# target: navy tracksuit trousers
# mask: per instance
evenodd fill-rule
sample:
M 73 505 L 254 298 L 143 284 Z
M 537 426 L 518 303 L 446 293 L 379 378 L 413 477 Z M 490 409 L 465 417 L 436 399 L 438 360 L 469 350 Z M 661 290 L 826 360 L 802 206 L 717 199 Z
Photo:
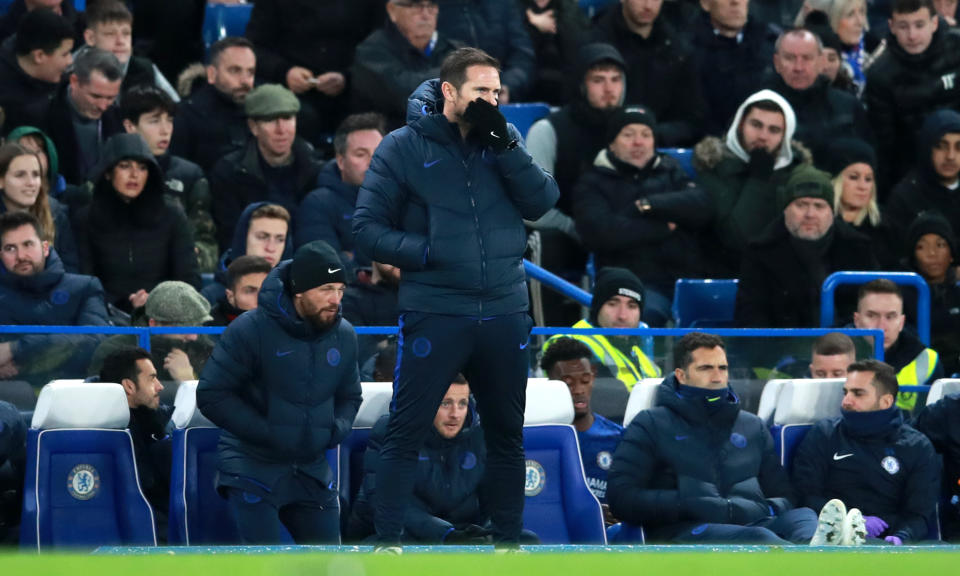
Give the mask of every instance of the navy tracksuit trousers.
M 414 487 L 418 452 L 431 428 L 441 401 L 457 373 L 464 373 L 476 401 L 487 449 L 487 469 L 481 490 L 491 512 L 495 541 L 517 543 L 522 527 L 525 471 L 522 432 L 529 361 L 528 345 L 532 319 L 525 312 L 489 318 L 454 316 L 409 312 L 401 315 L 397 362 L 390 422 L 377 473 L 375 519 L 378 541 L 384 544 L 400 543 L 404 514 Z

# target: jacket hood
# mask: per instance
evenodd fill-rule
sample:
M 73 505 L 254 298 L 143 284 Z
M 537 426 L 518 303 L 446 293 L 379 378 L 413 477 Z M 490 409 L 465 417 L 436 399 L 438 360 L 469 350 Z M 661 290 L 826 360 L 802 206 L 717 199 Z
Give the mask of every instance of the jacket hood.
M 7 137 L 7 142 L 16 142 L 22 137 L 35 134 L 40 136 L 44 142 L 44 146 L 48 159 L 48 181 L 52 187 L 56 181 L 59 174 L 59 162 L 55 144 L 41 129 L 30 126 L 21 126 L 11 131 Z
M 248 205 L 243 211 L 237 220 L 231 245 L 227 252 L 221 258 L 219 268 L 225 271 L 227 266 L 235 259 L 246 254 L 246 242 L 250 220 L 252 213 L 259 208 L 271 202 L 255 202 Z M 288 234 L 280 260 L 290 260 L 293 256 L 293 232 L 288 225 Z
M 578 51 L 574 74 L 570 79 L 569 86 L 572 91 L 571 100 L 586 101 L 584 78 L 589 69 L 600 63 L 609 63 L 617 65 L 624 74 L 623 91 L 618 105 L 622 106 L 627 90 L 626 63 L 620 52 L 611 44 L 599 42 L 583 45 Z
M 35 294 L 44 294 L 58 284 L 62 279 L 65 273 L 65 269 L 61 260 L 55 250 L 51 246 L 49 254 L 45 262 L 44 270 L 38 274 L 30 276 L 21 276 L 11 273 L 4 267 L 0 266 L 0 284 L 14 291 Z
M 917 158 L 921 158 L 920 169 L 924 177 L 933 182 L 940 183 L 940 179 L 933 166 L 931 152 L 944 135 L 948 133 L 960 133 L 960 113 L 947 109 L 933 111 L 925 120 L 918 135 L 918 151 Z
M 411 124 L 423 117 L 438 114 L 442 114 L 443 99 L 440 87 L 441 85 L 439 78 L 423 81 L 417 88 L 408 99 L 406 120 L 407 124 Z
M 698 170 L 711 170 L 727 157 L 733 158 L 742 161 L 730 151 L 723 140 L 714 136 L 708 136 L 695 145 L 694 150 L 693 165 Z M 794 157 L 794 163 L 813 165 L 812 153 L 801 142 L 794 140 L 790 144 Z
M 146 164 L 150 173 L 148 186 L 150 181 L 162 182 L 162 175 L 160 167 L 145 140 L 139 134 L 117 134 L 110 138 L 103 147 L 100 160 L 92 169 L 90 175 L 90 180 L 97 183 L 106 173 L 122 160 L 129 159 L 137 160 Z
M 774 164 L 774 170 L 782 169 L 790 165 L 793 160 L 792 139 L 796 129 L 796 116 L 790 104 L 778 93 L 768 89 L 764 89 L 751 95 L 740 106 L 726 135 L 725 143 L 734 155 L 745 162 L 749 162 L 750 156 L 743 148 L 739 141 L 738 130 L 745 110 L 749 105 L 762 100 L 770 100 L 777 104 L 783 112 L 786 126 L 783 141 Z
M 258 299 L 258 309 L 280 325 L 282 329 L 293 337 L 304 339 L 313 339 L 338 327 L 342 318 L 342 308 L 338 313 L 334 322 L 328 329 L 319 330 L 310 322 L 299 317 L 295 309 L 292 297 L 288 289 L 290 272 L 292 260 L 285 260 L 276 266 L 268 275 L 262 284 Z

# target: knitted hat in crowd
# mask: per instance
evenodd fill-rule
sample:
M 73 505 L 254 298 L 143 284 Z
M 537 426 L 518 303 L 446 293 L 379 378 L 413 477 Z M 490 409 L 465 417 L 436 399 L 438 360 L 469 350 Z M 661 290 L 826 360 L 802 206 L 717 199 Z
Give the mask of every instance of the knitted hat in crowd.
M 778 206 L 782 212 L 790 203 L 799 198 L 819 198 L 824 200 L 833 210 L 834 192 L 830 174 L 807 165 L 802 165 L 794 170 L 784 187 L 778 191 Z
M 315 240 L 300 247 L 295 253 L 290 268 L 290 293 L 299 294 L 328 283 L 346 283 L 346 276 L 343 265 L 336 251 L 326 242 L 319 240 Z
M 908 230 L 907 237 L 908 242 L 906 247 L 909 260 L 915 267 L 915 247 L 920 238 L 927 234 L 934 234 L 939 236 L 947 242 L 952 255 L 956 260 L 957 256 L 955 239 L 951 224 L 945 217 L 938 213 L 934 212 L 922 212 L 916 218 L 910 226 Z
M 650 127 L 653 132 L 656 133 L 656 118 L 652 110 L 636 106 L 631 106 L 619 110 L 613 114 L 608 125 L 607 136 L 607 142 L 613 142 L 624 127 L 631 124 L 642 124 Z
M 637 301 L 640 307 L 641 315 L 643 311 L 645 289 L 639 278 L 629 269 L 614 267 L 606 267 L 598 270 L 593 297 L 591 304 L 589 320 L 592 325 L 597 326 L 597 320 L 598 312 L 605 302 L 618 295 L 628 297 Z
M 818 10 L 813 10 L 805 17 L 803 28 L 807 29 L 818 37 L 823 47 L 829 49 L 833 49 L 840 55 L 844 49 L 843 45 L 839 37 L 830 25 L 828 16 L 825 12 Z
M 210 303 L 191 285 L 181 281 L 166 281 L 159 284 L 151 290 L 145 305 L 145 313 L 148 318 L 160 323 L 178 326 L 200 326 L 213 319 L 210 315 Z
M 841 138 L 834 141 L 829 145 L 825 168 L 834 176 L 838 175 L 851 165 L 861 163 L 869 165 L 876 174 L 877 166 L 877 159 L 876 154 L 872 146 L 863 140 L 856 138 Z
M 264 84 L 254 89 L 246 96 L 244 104 L 246 116 L 250 118 L 272 118 L 297 114 L 300 109 L 300 104 L 295 94 L 286 88 L 278 84 Z

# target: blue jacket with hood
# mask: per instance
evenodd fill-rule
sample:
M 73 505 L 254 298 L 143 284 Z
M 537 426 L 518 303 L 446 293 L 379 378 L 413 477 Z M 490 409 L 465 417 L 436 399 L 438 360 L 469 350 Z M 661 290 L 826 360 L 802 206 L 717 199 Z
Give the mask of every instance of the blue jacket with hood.
M 461 138 L 458 128 L 440 112 L 439 79 L 424 82 L 408 101 L 408 125 L 388 134 L 378 147 L 359 192 L 353 227 L 357 247 L 373 260 L 398 266 L 403 272 L 399 292 L 399 310 L 463 316 L 489 317 L 527 311 L 528 299 L 522 258 L 526 247 L 526 232 L 523 220 L 536 220 L 554 206 L 560 194 L 553 178 L 537 166 L 522 145 L 498 154 L 489 148 Z M 511 138 L 521 140 L 517 129 L 508 123 Z
M 227 282 L 227 268 L 237 258 L 246 254 L 246 245 L 251 213 L 270 202 L 255 202 L 248 205 L 241 214 L 234 229 L 231 247 L 226 250 L 221 256 L 214 274 L 214 282 L 204 287 L 200 293 L 213 305 L 215 305 L 220 301 L 225 299 L 225 290 Z M 291 259 L 294 253 L 292 230 L 288 226 L 288 234 L 280 261 Z
M 203 414 L 223 430 L 218 449 L 221 486 L 242 486 L 251 481 L 270 491 L 284 475 L 296 472 L 306 474 L 328 486 L 333 479 L 324 451 L 339 444 L 349 433 L 362 399 L 357 360 L 357 339 L 352 326 L 338 315 L 332 326 L 320 330 L 296 313 L 288 286 L 291 260 L 277 266 L 264 281 L 258 299 L 258 308 L 240 316 L 228 326 L 202 372 L 197 391 L 198 406 Z
M 352 220 L 357 201 L 358 187 L 343 181 L 336 160 L 331 160 L 320 171 L 317 181 L 318 188 L 310 192 L 304 199 L 298 208 L 296 219 L 296 247 L 315 240 L 323 240 L 339 253 L 342 261 L 349 266 L 369 266 L 370 262 L 355 252 L 352 228 Z M 352 260 L 346 253 L 353 253 Z
M 675 376 L 670 374 L 656 390 L 656 407 L 639 413 L 627 428 L 616 452 L 608 476 L 607 499 L 613 515 L 625 522 L 642 525 L 654 540 L 670 540 L 675 534 L 704 523 L 747 525 L 792 508 L 793 490 L 775 452 L 771 435 L 760 418 L 741 409 L 739 400 L 730 390 L 727 397 L 709 408 L 705 399 L 684 397 L 678 389 Z

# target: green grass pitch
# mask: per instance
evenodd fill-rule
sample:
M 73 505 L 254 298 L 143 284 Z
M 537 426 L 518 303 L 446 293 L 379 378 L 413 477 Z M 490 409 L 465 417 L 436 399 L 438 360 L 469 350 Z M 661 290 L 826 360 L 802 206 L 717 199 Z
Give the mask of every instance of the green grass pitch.
M 0 556 L 0 569 L 4 575 L 151 576 L 266 576 L 270 575 L 337 576 L 457 576 L 542 575 L 705 576 L 808 576 L 899 575 L 945 576 L 960 574 L 960 547 L 888 548 L 819 551 L 799 548 L 721 547 L 684 548 L 638 547 L 628 551 L 598 550 L 502 555 L 483 553 L 406 553 L 402 556 L 377 556 L 364 552 L 315 553 L 308 551 L 289 553 L 270 551 L 254 554 L 178 552 L 144 555 L 119 555 L 11 554 Z

